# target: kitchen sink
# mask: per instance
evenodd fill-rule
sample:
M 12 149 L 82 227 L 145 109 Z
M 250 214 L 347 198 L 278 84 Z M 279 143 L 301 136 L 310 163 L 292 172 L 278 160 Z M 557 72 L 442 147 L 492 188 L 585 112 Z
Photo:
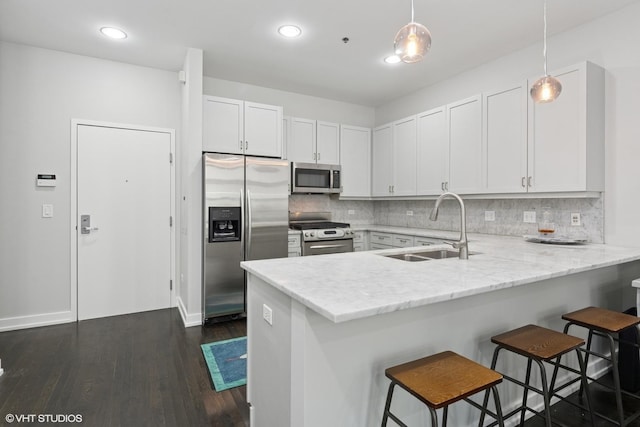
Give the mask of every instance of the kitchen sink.
M 403 260 L 404 261 L 414 262 L 421 261 L 427 261 L 433 259 L 414 254 L 408 253 L 406 254 L 384 255 L 385 257 Z
M 412 262 L 435 260 L 440 259 L 455 258 L 459 257 L 459 251 L 455 250 L 445 249 L 439 249 L 437 250 L 424 251 L 418 252 L 406 253 L 387 255 L 382 255 L 386 257 L 397 259 L 405 261 Z M 470 256 L 476 253 L 469 253 Z

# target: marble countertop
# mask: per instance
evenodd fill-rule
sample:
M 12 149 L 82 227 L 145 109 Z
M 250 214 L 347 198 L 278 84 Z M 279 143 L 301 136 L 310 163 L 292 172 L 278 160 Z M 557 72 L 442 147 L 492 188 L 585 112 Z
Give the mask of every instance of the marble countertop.
M 408 262 L 380 255 L 424 251 L 425 247 L 405 248 L 316 256 L 285 258 L 242 262 L 242 267 L 282 292 L 332 321 L 337 323 L 507 288 L 617 264 L 640 260 L 640 248 L 629 248 L 600 244 L 572 245 L 554 245 L 525 242 L 523 238 L 478 234 L 468 234 L 470 255 L 468 261 L 455 258 L 417 262 Z M 413 229 L 409 234 L 456 239 L 459 233 Z M 362 229 L 377 231 L 398 232 L 396 227 L 363 226 Z M 450 249 L 449 245 L 431 245 L 429 249 L 445 248 Z

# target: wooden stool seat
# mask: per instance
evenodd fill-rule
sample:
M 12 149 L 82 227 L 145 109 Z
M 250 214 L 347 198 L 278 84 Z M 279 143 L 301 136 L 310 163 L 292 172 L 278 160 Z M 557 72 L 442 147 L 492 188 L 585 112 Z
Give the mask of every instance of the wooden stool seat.
M 432 427 L 438 427 L 438 416 L 436 410 L 442 409 L 442 427 L 447 425 L 449 405 L 462 400 L 481 411 L 481 421 L 487 415 L 491 416 L 495 421 L 494 425 L 504 426 L 500 401 L 496 385 L 502 381 L 502 375 L 460 355 L 451 351 L 446 351 L 391 367 L 385 370 L 385 375 L 391 380 L 388 391 L 381 425 L 385 427 L 390 417 L 396 424 L 403 427 L 407 426 L 396 414 L 392 413 L 391 408 L 392 399 L 395 386 L 399 386 L 426 405 L 430 413 Z M 473 395 L 485 390 L 485 400 L 482 406 L 469 397 Z M 495 409 L 495 413 L 487 409 L 489 393 L 493 394 Z
M 502 381 L 502 375 L 490 369 L 451 351 L 446 351 L 441 353 L 430 356 L 392 367 L 385 370 L 385 375 L 427 405 L 435 409 L 441 408 L 486 389 Z
M 617 333 L 629 327 L 640 324 L 640 318 L 638 317 L 619 312 L 614 311 L 597 307 L 588 307 L 583 309 L 562 315 L 562 319 L 566 320 L 587 328 L 594 329 L 604 332 Z
M 498 344 L 511 351 L 527 357 L 534 357 L 546 361 L 557 357 L 581 346 L 585 343 L 583 339 L 564 334 L 556 331 L 534 325 L 527 325 L 520 328 L 509 331 L 491 338 L 492 343 Z

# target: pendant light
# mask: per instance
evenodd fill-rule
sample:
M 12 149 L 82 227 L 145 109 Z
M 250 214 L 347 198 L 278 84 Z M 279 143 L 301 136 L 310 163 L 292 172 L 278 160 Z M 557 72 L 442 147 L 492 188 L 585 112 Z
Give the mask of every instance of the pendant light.
M 409 63 L 414 63 L 422 60 L 431 47 L 431 35 L 429 31 L 424 25 L 414 22 L 414 7 L 413 0 L 411 0 L 411 22 L 401 28 L 395 36 L 394 45 L 395 54 L 400 58 L 402 62 Z
M 544 76 L 537 80 L 532 86 L 530 90 L 530 94 L 533 100 L 537 103 L 545 103 L 554 101 L 560 94 L 562 89 L 561 83 L 555 78 L 549 75 L 547 71 L 547 21 L 546 0 L 544 2 L 544 34 L 543 45 L 544 67 Z

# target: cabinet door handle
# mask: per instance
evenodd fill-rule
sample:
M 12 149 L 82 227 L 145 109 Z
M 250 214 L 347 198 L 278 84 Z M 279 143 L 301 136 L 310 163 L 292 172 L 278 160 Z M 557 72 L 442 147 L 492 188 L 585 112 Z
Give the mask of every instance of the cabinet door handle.
M 319 151 L 317 154 L 317 160 L 320 160 L 321 156 L 321 154 Z
M 529 176 L 527 182 L 528 187 L 532 187 L 532 178 L 533 177 Z
M 245 150 L 248 150 L 248 141 L 245 141 Z
M 239 149 L 242 150 L 243 148 L 243 142 L 241 139 L 239 142 Z
M 521 179 L 521 185 L 524 189 L 526 186 L 525 179 L 527 178 L 523 177 Z
M 443 182 L 441 182 L 441 190 L 444 191 L 444 187 L 445 183 Z

